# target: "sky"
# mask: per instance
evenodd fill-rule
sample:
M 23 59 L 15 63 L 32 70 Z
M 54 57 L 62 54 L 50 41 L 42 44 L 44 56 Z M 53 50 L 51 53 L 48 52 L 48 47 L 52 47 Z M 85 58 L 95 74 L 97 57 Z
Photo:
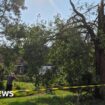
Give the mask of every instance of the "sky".
M 56 14 L 58 13 L 62 15 L 60 16 L 64 19 L 68 19 L 70 17 L 71 11 L 71 7 L 69 1 L 70 0 L 25 0 L 25 5 L 27 8 L 26 10 L 22 11 L 21 15 L 22 21 L 26 23 L 27 24 L 33 24 L 37 22 L 38 21 L 42 20 L 46 20 L 48 23 L 49 21 L 54 19 L 54 16 L 58 15 Z M 100 0 L 80 0 L 78 1 L 87 2 L 91 4 L 92 2 L 92 4 L 95 3 L 93 4 L 99 3 Z M 76 2 L 76 5 L 78 5 L 78 2 Z

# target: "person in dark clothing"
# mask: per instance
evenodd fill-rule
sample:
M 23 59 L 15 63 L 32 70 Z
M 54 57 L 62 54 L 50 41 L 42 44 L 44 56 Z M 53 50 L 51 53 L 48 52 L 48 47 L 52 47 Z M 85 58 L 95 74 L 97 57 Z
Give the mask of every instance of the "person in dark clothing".
M 9 91 L 13 90 L 12 89 L 12 88 L 13 84 L 12 86 L 13 80 L 17 79 L 16 78 L 14 73 L 12 73 L 8 76 L 7 81 L 6 90 Z
M 4 78 L 4 69 L 2 69 L 4 68 L 0 69 L 0 90 L 4 90 L 3 80 Z

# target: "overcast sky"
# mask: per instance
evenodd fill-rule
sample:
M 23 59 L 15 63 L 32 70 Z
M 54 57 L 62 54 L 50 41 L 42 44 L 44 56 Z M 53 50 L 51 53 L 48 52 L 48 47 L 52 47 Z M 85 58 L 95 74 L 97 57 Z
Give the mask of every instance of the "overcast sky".
M 22 18 L 23 22 L 27 23 L 28 24 L 32 24 L 36 22 L 38 14 L 39 14 L 41 15 L 40 19 L 43 19 L 48 21 L 52 20 L 54 16 L 58 13 L 60 13 L 62 17 L 62 18 L 67 19 L 69 18 L 71 12 L 70 7 L 71 9 L 70 5 L 69 0 L 25 0 L 25 5 L 26 5 L 28 9 L 23 11 L 22 12 Z M 101 0 L 80 0 L 83 2 L 93 3 L 95 4 L 99 2 Z M 76 5 L 78 5 L 77 3 L 76 1 Z M 75 1 L 77 0 L 73 0 Z

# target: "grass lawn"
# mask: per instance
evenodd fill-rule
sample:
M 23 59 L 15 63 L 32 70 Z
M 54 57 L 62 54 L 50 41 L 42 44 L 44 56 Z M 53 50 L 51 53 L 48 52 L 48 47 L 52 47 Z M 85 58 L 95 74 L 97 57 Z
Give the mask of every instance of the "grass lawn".
M 0 101 L 0 105 L 105 105 L 105 101 L 101 100 L 97 100 L 92 97 L 87 97 L 86 95 L 85 99 L 83 95 L 82 98 L 83 98 L 82 101 L 81 100 L 79 104 L 77 101 L 77 94 L 73 94 L 72 92 L 61 90 L 56 90 L 55 92 L 54 90 L 52 94 L 46 94 L 43 92 L 42 92 L 38 94 L 38 92 L 31 93 L 31 92 L 28 93 L 24 92 L 20 92 L 16 93 L 15 97 L 16 96 L 23 96 L 21 97 L 5 98 L 1 98 Z M 25 90 L 23 89 L 33 90 L 34 88 L 34 84 L 30 83 L 20 82 L 16 82 L 15 81 L 13 90 L 16 90 L 16 87 L 18 90 L 18 88 Z M 28 96 L 26 95 L 30 95 L 33 94 L 32 96 Z
M 13 90 L 19 90 L 26 89 L 31 90 L 35 89 L 34 83 L 26 82 L 22 82 L 14 81 L 13 84 Z M 6 82 L 8 81 L 4 80 L 4 85 L 6 88 Z
M 81 104 L 77 103 L 77 96 L 76 96 L 71 93 L 67 91 L 61 91 L 59 90 L 57 91 L 53 94 L 41 94 L 37 95 L 37 94 L 33 96 L 22 97 L 12 98 L 8 98 L 0 99 L 0 105 L 105 105 L 105 101 L 92 99 L 93 98 L 88 98 L 80 102 L 80 103 Z

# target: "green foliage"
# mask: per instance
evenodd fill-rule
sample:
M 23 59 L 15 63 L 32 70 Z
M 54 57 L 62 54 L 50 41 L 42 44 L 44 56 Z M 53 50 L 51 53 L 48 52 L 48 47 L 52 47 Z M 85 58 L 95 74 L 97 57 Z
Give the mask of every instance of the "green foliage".
M 29 82 L 16 82 L 16 80 L 13 84 L 13 90 L 33 90 L 34 88 L 34 84 Z
M 1 99 L 0 104 L 1 105 L 34 105 L 32 104 L 37 105 L 79 105 L 77 104 L 84 105 L 97 105 L 95 104 L 100 105 L 104 105 L 105 101 L 100 100 L 96 100 L 87 98 L 88 99 L 81 101 L 79 104 L 77 101 L 77 97 L 74 95 L 68 92 L 64 91 L 58 91 L 60 92 L 56 92 L 55 91 L 56 95 L 52 95 L 44 94 L 38 95 L 36 94 L 35 96 L 25 97 L 9 98 L 8 100 L 8 98 L 4 99 Z
M 0 72 L 3 68 L 3 64 L 0 64 Z
M 42 78 L 42 82 L 45 86 L 47 88 L 51 87 L 56 84 L 57 72 L 56 68 L 52 68 L 51 70 L 47 70 L 43 76 Z
M 11 23 L 12 22 L 19 22 L 20 17 L 20 13 L 21 9 L 24 9 L 24 0 L 0 0 L 0 27 L 2 27 L 0 31 L 2 35 L 3 34 L 4 36 L 5 32 L 6 31 L 4 31 L 7 25 Z
M 17 56 L 17 51 L 16 53 L 14 48 L 10 48 L 6 46 L 1 46 L 0 49 L 0 51 L 3 61 L 5 67 L 8 67 L 12 65 L 12 68 L 15 60 L 16 60 Z
M 27 30 L 28 32 L 27 27 L 25 24 L 16 24 L 12 23 L 8 25 L 7 26 L 5 32 L 6 30 L 6 36 L 7 40 L 13 41 L 17 41 L 15 43 L 21 42 L 22 40 L 23 39 L 24 39 L 27 34 Z
M 1 46 L 1 47 L 0 51 L 3 57 L 5 66 L 7 67 L 7 71 L 9 72 L 14 70 L 14 65 L 15 65 L 18 58 L 20 57 L 24 59 L 28 66 L 28 71 L 27 69 L 26 77 L 19 79 L 21 80 L 34 81 L 36 87 L 42 85 L 48 87 L 52 85 L 69 85 L 67 84 L 74 85 L 90 84 L 93 82 L 92 79 L 94 73 L 94 63 L 93 54 L 94 52 L 90 42 L 86 41 L 84 41 L 84 35 L 82 35 L 78 29 L 73 27 L 72 25 L 68 28 L 63 31 L 62 32 L 62 28 L 65 24 L 64 20 L 61 20 L 59 15 L 55 16 L 54 27 L 53 29 L 47 28 L 45 24 L 40 24 L 29 26 L 22 24 L 10 23 L 12 24 L 7 25 L 6 33 L 6 37 L 10 42 L 10 46 Z M 42 77 L 40 74 L 40 70 L 43 65 L 47 64 L 47 63 L 51 64 L 56 67 L 56 72 L 52 70 L 50 71 L 48 70 Z M 90 79 L 88 84 L 87 81 L 88 79 Z M 83 80 L 84 77 L 88 77 L 84 79 Z M 50 43 L 49 45 L 47 44 Z
M 27 61 L 30 68 L 30 72 L 29 70 L 30 73 L 34 73 L 34 75 L 37 75 L 38 74 L 38 70 L 45 62 L 44 63 L 45 59 L 45 58 L 47 54 L 48 49 L 46 45 L 46 36 L 47 34 L 46 30 L 43 29 L 39 26 L 34 26 L 30 28 L 29 27 L 29 32 L 26 40 L 23 47 L 24 51 L 24 59 Z
M 94 68 L 95 67 L 90 65 L 93 64 L 93 59 L 92 61 L 93 57 L 92 59 L 93 56 L 89 56 L 92 55 L 92 51 L 90 50 L 93 48 L 91 48 L 89 43 L 88 43 L 83 40 L 84 38 L 79 32 L 76 28 L 70 27 L 72 28 L 70 28 L 63 32 L 59 34 L 55 34 L 56 39 L 51 48 L 51 50 L 49 54 L 49 61 L 53 64 L 57 66 L 60 72 L 65 72 L 62 74 L 65 74 L 65 78 L 69 83 L 69 84 L 74 85 L 78 85 L 83 84 L 82 81 L 82 76 L 85 72 L 90 71 L 88 72 L 93 73 L 94 69 Z M 64 76 L 64 75 L 62 76 L 63 78 Z
M 20 26 L 16 25 L 13 25 L 20 21 L 20 13 L 22 9 L 25 9 L 24 4 L 25 1 L 23 0 L 1 0 L 0 3 L 0 28 L 1 26 L 0 32 L 1 36 L 6 39 L 10 41 L 8 42 L 9 41 L 5 42 L 7 43 L 3 42 L 2 43 L 0 46 L 0 51 L 3 61 L 0 62 L 4 63 L 5 68 L 6 70 L 9 66 L 13 65 L 15 60 L 16 60 L 17 54 L 18 52 L 16 51 L 16 47 L 13 48 L 15 42 L 15 46 L 16 44 L 16 40 L 15 40 L 17 33 L 18 35 L 20 34 L 19 31 L 20 33 L 19 28 L 17 32 L 17 26 L 21 28 L 20 30 L 22 31 L 22 28 Z M 13 35 L 14 33 L 14 37 Z

